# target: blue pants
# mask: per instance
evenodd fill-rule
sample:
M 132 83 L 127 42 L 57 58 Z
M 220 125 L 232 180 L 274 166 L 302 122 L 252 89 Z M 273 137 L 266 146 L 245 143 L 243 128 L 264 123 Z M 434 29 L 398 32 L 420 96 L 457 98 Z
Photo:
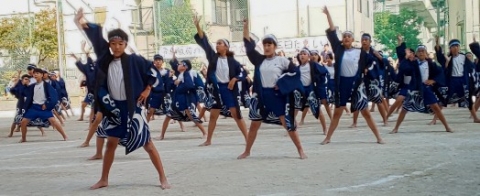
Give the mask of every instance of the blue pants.
M 163 92 L 152 92 L 150 95 L 150 99 L 149 104 L 150 108 L 159 109 L 160 109 L 160 106 L 164 103 L 164 99 Z
M 356 78 L 354 77 L 345 77 L 341 76 L 340 79 L 340 88 L 336 90 L 340 91 L 339 92 L 339 99 L 340 107 L 345 106 L 350 99 L 352 94 L 353 87 Z
M 44 120 L 48 120 L 48 119 L 53 117 L 53 112 L 50 110 L 42 110 L 42 106 L 41 105 L 33 104 L 31 106 L 26 112 L 23 116 L 25 118 L 31 120 L 37 119 L 38 118 L 44 121 Z
M 275 90 L 274 88 L 262 88 L 263 92 L 262 91 L 263 96 L 263 100 L 266 111 L 267 114 L 271 112 L 272 112 L 278 117 L 283 116 L 285 115 L 286 107 L 285 109 L 286 104 L 286 100 L 287 100 L 285 96 L 281 94 L 279 90 Z
M 228 109 L 236 106 L 236 99 L 234 96 L 233 91 L 228 89 L 228 83 L 223 84 L 221 83 L 218 84 L 219 88 L 219 92 L 221 97 L 221 99 L 223 103 Z

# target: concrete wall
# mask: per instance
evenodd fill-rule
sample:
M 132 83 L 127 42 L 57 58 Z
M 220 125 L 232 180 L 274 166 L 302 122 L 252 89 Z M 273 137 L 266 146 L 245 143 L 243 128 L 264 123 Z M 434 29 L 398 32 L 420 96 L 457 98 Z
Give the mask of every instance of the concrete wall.
M 455 0 L 448 0 L 449 12 L 449 16 L 448 37 L 447 41 L 454 38 L 460 39 L 463 43 L 462 44 L 464 49 L 468 49 L 468 44 L 473 41 L 473 35 L 477 34 L 477 41 L 479 36 L 480 30 L 480 16 L 479 12 L 480 8 L 480 1 L 476 0 L 465 0 L 461 1 Z

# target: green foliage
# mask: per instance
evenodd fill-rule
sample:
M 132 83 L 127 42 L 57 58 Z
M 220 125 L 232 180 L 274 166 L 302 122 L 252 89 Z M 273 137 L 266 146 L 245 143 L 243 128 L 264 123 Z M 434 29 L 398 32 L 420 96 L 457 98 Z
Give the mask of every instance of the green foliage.
M 398 14 L 393 14 L 390 12 L 379 12 L 374 14 L 374 29 L 375 35 L 374 37 L 376 41 L 385 46 L 384 50 L 390 53 L 394 52 L 397 45 L 397 35 L 402 35 L 408 47 L 416 48 L 417 45 L 422 43 L 418 37 L 420 30 L 422 22 L 422 18 L 417 15 L 415 11 L 403 8 L 402 8 Z
M 185 0 L 182 4 L 175 4 L 172 2 L 167 1 L 162 4 L 160 11 L 160 19 L 159 21 L 161 29 L 162 37 L 162 41 L 164 45 L 170 45 L 175 44 L 179 45 L 184 44 L 190 44 L 195 43 L 193 37 L 196 32 L 196 28 L 193 24 L 192 19 L 194 15 L 189 1 Z
M 54 59 L 58 57 L 57 48 L 56 12 L 55 9 L 46 9 L 34 14 L 33 18 L 29 19 L 28 15 L 17 15 L 7 18 L 2 18 L 0 21 L 0 42 L 0 50 L 4 51 L 3 54 L 4 57 L 11 57 L 5 62 L 4 69 L 14 70 L 20 68 L 24 69 L 30 60 L 30 56 L 35 55 L 39 57 L 38 65 L 42 65 L 47 59 Z M 32 24 L 34 20 L 36 24 Z M 30 34 L 30 29 L 31 31 L 31 37 Z

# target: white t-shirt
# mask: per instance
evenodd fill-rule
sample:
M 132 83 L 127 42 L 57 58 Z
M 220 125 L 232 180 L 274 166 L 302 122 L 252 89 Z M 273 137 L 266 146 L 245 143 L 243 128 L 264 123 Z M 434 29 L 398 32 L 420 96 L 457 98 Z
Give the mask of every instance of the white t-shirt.
M 330 79 L 334 79 L 335 70 L 333 65 L 331 66 L 326 65 L 325 67 L 329 73 L 330 75 Z
M 36 79 L 33 77 L 31 77 L 30 80 L 30 84 L 35 84 L 36 83 Z
M 301 81 L 304 87 L 305 86 L 310 86 L 312 82 L 311 77 L 310 66 L 307 62 L 307 64 L 303 65 L 300 66 L 301 77 Z
M 167 73 L 167 69 L 166 69 L 162 68 L 164 69 L 159 69 L 160 74 L 161 76 L 165 76 Z
M 466 56 L 461 54 L 454 57 L 452 59 L 452 76 L 455 77 L 461 77 L 463 76 L 464 66 Z
M 288 70 L 288 67 L 290 62 L 287 58 L 278 56 L 273 56 L 275 57 L 265 59 L 260 66 L 260 74 L 262 83 L 262 87 L 267 88 L 274 88 L 276 84 L 277 81 L 285 70 Z
M 110 96 L 115 100 L 120 101 L 124 101 L 127 99 L 123 72 L 121 61 L 121 59 L 114 59 L 110 64 L 108 69 L 108 73 L 107 80 Z
M 353 48 L 351 49 L 345 50 L 342 61 L 340 73 L 340 76 L 347 77 L 355 77 L 358 71 L 360 55 L 361 51 L 360 49 Z
M 44 85 L 43 80 L 42 82 L 34 84 L 33 83 L 34 87 L 33 104 L 41 105 L 45 104 L 46 100 L 45 90 L 44 89 Z
M 230 79 L 229 74 L 229 70 L 227 58 L 225 58 L 219 57 L 217 63 L 216 71 L 215 74 L 219 83 L 229 83 Z
M 429 76 L 429 71 L 428 62 L 426 61 L 422 62 L 420 62 L 420 66 L 419 66 L 422 79 L 422 82 L 424 82 L 428 80 Z

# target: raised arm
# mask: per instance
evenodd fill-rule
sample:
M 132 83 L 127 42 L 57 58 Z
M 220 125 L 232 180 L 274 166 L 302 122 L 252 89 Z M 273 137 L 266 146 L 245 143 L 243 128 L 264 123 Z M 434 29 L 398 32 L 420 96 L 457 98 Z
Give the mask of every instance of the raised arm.
M 108 42 L 103 39 L 102 32 L 102 27 L 99 25 L 91 23 L 87 23 L 84 19 L 84 15 L 83 10 L 84 9 L 80 8 L 75 16 L 74 22 L 80 30 L 83 30 L 92 45 L 94 51 L 98 59 L 102 59 L 105 55 L 110 54 L 109 46 Z
M 477 59 L 480 58 L 480 45 L 476 40 L 475 35 L 473 41 L 470 45 L 469 43 L 469 47 L 471 51 L 477 58 Z
M 74 54 L 73 53 L 69 55 L 70 57 L 74 58 L 76 62 L 75 63 L 76 66 L 82 74 L 86 75 L 86 66 L 87 65 L 83 64 L 82 63 L 78 57 Z
M 256 49 L 255 51 L 256 45 L 256 44 L 254 40 L 250 38 L 250 34 L 249 29 L 248 19 L 244 19 L 243 22 L 243 28 L 244 44 L 246 51 L 247 56 L 251 63 L 255 66 L 260 66 L 261 62 L 262 64 L 263 57 Z
M 405 50 L 407 49 L 406 44 L 403 40 L 404 39 L 400 37 L 402 36 L 398 36 L 397 38 L 399 43 L 398 44 L 396 48 L 396 52 L 399 62 L 401 62 L 405 60 L 406 58 L 405 59 L 406 54 Z
M 215 56 L 216 54 L 216 53 L 213 49 L 207 37 L 201 28 L 199 22 L 201 18 L 196 15 L 195 15 L 193 21 L 194 19 L 194 25 L 195 25 L 197 30 L 197 34 L 194 35 L 194 38 L 197 44 L 204 50 L 206 54 L 206 58 L 211 62 Z
M 332 46 L 332 48 L 338 47 L 341 43 L 336 33 L 336 28 L 334 25 L 333 21 L 329 12 L 328 8 L 326 6 L 323 8 L 323 12 L 326 16 L 329 24 L 329 28 L 326 31 L 327 38 L 331 44 Z
M 447 64 L 447 60 L 445 56 L 439 43 L 439 36 L 436 36 L 436 42 L 435 49 L 437 61 L 444 69 L 448 66 Z

